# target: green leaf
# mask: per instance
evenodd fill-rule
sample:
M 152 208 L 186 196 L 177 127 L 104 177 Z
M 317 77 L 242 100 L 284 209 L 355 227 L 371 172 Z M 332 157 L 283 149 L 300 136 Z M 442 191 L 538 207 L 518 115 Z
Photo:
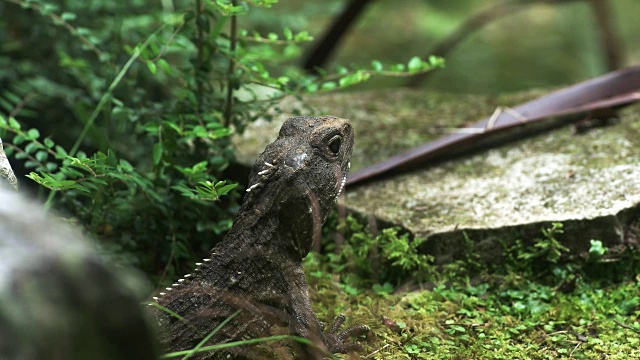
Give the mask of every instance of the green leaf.
M 176 124 L 172 122 L 168 121 L 164 121 L 162 125 L 166 125 L 173 129 L 177 134 L 182 136 L 183 134 L 183 132 L 181 128 Z M 155 131 L 157 131 L 158 127 L 156 126 Z
M 373 60 L 371 63 L 372 69 L 377 72 L 379 72 L 383 71 L 383 65 L 380 61 L 376 60 Z
M 62 147 L 60 145 L 56 145 L 55 149 L 56 151 L 57 156 L 60 158 L 64 158 L 69 155 L 68 154 L 66 150 Z
M 313 41 L 314 38 L 313 37 L 309 35 L 308 31 L 301 31 L 294 36 L 294 41 L 298 42 L 309 41 Z
M 423 68 L 423 64 L 422 60 L 418 57 L 414 55 L 409 61 L 407 65 L 409 72 L 414 73 L 419 71 Z
M 272 41 L 277 41 L 279 37 L 277 37 L 279 36 L 275 33 L 272 32 L 268 34 L 268 39 Z
M 38 144 L 31 142 L 32 143 L 28 143 L 24 150 L 25 150 L 26 153 L 31 154 L 36 151 L 39 147 Z
M 199 126 L 195 126 L 193 130 L 193 135 L 197 137 L 208 137 L 209 134 L 205 128 L 205 127 L 198 125 Z
M 111 100 L 115 107 L 120 107 L 118 108 L 124 107 L 124 103 L 120 100 L 114 97 L 112 97 Z
M 50 149 L 54 147 L 55 145 L 54 141 L 49 138 L 45 138 L 44 141 L 45 146 Z
M 286 26 L 283 30 L 283 34 L 285 39 L 288 41 L 294 40 L 293 39 L 293 34 L 291 30 L 287 27 Z
M 589 251 L 589 260 L 597 260 L 601 258 L 608 252 L 608 248 L 607 247 L 603 245 L 602 241 L 598 240 L 590 240 L 590 244 L 591 244 Z
M 329 81 L 328 82 L 324 82 L 321 86 L 321 90 L 331 90 L 337 87 L 337 85 L 335 82 Z
M 221 196 L 226 194 L 230 191 L 238 186 L 238 184 L 228 184 L 217 189 L 218 195 Z
M 29 160 L 24 163 L 25 168 L 35 168 L 39 166 L 39 163 L 34 161 Z
M 428 59 L 429 64 L 433 67 L 440 67 L 440 68 L 444 67 L 445 63 L 444 59 L 441 57 L 436 56 L 434 55 L 430 55 Z
M 39 161 L 41 162 L 45 162 L 48 157 L 48 153 L 42 149 L 35 154 L 35 158 Z
M 163 152 L 163 146 L 161 142 L 157 142 L 159 143 L 154 144 L 153 151 L 153 164 L 157 166 L 160 162 L 162 158 Z
M 69 22 L 67 21 L 72 21 L 76 19 L 76 15 L 77 14 L 68 12 L 64 12 L 59 16 L 63 19 L 62 20 Z
M 285 86 L 289 83 L 290 79 L 289 77 L 285 76 L 281 76 L 277 78 L 277 81 L 280 85 Z
M 346 76 L 340 79 L 339 81 L 339 85 L 341 88 L 353 85 L 367 80 L 371 75 L 361 70 L 359 70 L 354 73 Z
M 16 130 L 20 130 L 21 126 L 19 122 L 14 118 L 13 117 L 9 117 L 9 123 L 10 127 Z
M 211 131 L 209 134 L 209 138 L 213 139 L 217 139 L 225 137 L 230 135 L 233 133 L 231 129 L 229 128 L 222 128 Z
M 146 62 L 148 68 L 151 73 L 155 75 L 157 71 L 157 69 L 156 65 L 152 60 L 151 62 L 150 60 Z
M 207 161 L 203 161 L 196 164 L 192 167 L 192 169 L 194 173 L 205 172 L 208 164 Z
M 31 128 L 33 129 L 29 129 L 27 133 L 27 136 L 29 140 L 35 140 L 39 138 L 40 136 L 39 132 L 37 129 Z
M 166 73 L 170 75 L 173 73 L 173 72 L 170 66 L 166 60 L 161 58 L 157 60 L 157 65 Z
M 13 143 L 14 145 L 18 145 L 22 143 L 26 140 L 25 136 L 20 134 L 21 135 L 16 135 L 13 139 Z
M 157 56 L 159 54 L 160 50 L 157 43 L 157 38 L 153 35 L 151 36 L 152 40 L 149 42 L 149 46 L 148 47 L 150 51 L 153 56 Z
M 400 63 L 398 63 L 392 67 L 393 71 L 397 71 L 400 72 L 405 71 L 406 67 L 404 64 Z
M 134 169 L 133 167 L 129 162 L 123 159 L 120 159 L 119 163 L 119 167 L 126 172 L 134 171 L 132 170 Z

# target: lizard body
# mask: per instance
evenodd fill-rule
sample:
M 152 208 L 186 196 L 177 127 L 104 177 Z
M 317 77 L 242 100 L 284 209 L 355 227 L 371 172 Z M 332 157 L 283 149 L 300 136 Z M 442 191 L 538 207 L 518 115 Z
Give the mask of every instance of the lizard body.
M 161 341 L 172 351 L 191 349 L 223 321 L 237 311 L 242 310 L 226 326 L 213 336 L 208 344 L 217 344 L 236 340 L 268 335 L 273 325 L 288 326 L 290 333 L 308 338 L 332 352 L 345 352 L 356 348 L 357 344 L 344 342 L 347 337 L 368 332 L 368 327 L 359 326 L 337 334 L 337 329 L 345 318 L 339 317 L 330 332 L 324 334 L 311 306 L 307 284 L 302 267 L 302 260 L 309 252 L 314 242 L 320 241 L 321 228 L 345 183 L 354 139 L 352 126 L 347 120 L 329 116 L 316 117 L 296 117 L 288 119 L 283 125 L 276 140 L 267 147 L 254 164 L 246 196 L 231 229 L 222 242 L 213 248 L 209 257 L 203 261 L 193 273 L 185 276 L 155 299 L 159 304 L 184 318 L 179 320 L 164 311 L 156 310 L 155 315 L 161 330 Z M 317 358 L 322 355 L 305 348 L 304 358 Z M 197 358 L 208 358 L 216 356 L 210 352 L 197 354 Z M 231 350 L 230 355 L 242 355 L 242 350 Z

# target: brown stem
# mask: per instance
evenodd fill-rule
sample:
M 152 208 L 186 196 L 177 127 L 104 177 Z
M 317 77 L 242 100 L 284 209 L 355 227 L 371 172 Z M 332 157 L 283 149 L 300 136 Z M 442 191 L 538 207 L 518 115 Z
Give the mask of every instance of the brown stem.
M 195 20 L 196 26 L 196 37 L 197 57 L 197 61 L 195 77 L 196 85 L 196 93 L 197 107 L 196 111 L 199 118 L 201 112 L 202 106 L 202 102 L 204 91 L 204 84 L 200 73 L 202 69 L 204 61 L 204 31 L 203 26 L 201 20 L 201 16 L 203 16 L 203 5 L 201 0 L 196 0 L 196 16 Z
M 230 59 L 227 74 L 228 79 L 224 122 L 224 126 L 227 127 L 230 125 L 233 113 L 233 92 L 234 82 L 235 62 Z M 232 15 L 230 25 L 230 55 L 233 56 L 235 52 L 237 37 L 237 19 L 236 15 Z M 237 0 L 232 0 L 231 2 L 232 6 L 236 6 Z
M 606 65 L 607 71 L 612 71 L 621 67 L 621 57 L 622 59 L 620 43 L 612 20 L 611 7 L 611 2 L 607 0 L 591 0 L 589 3 L 597 25 L 600 35 L 600 40 Z
M 548 3 L 552 4 L 565 3 L 583 0 L 508 0 L 482 10 L 470 17 L 450 35 L 438 43 L 430 50 L 425 58 L 431 55 L 441 56 L 444 57 L 471 34 L 477 31 L 486 25 L 505 16 L 525 9 L 527 5 L 531 5 L 537 3 Z M 408 80 L 407 86 L 412 87 L 417 87 L 431 74 L 428 72 L 414 76 Z
M 304 70 L 310 73 L 316 72 L 318 68 L 322 67 L 326 62 L 329 57 L 345 34 L 369 3 L 373 2 L 373 0 L 351 0 L 340 15 L 336 19 L 327 32 L 325 33 L 306 58 L 302 66 Z

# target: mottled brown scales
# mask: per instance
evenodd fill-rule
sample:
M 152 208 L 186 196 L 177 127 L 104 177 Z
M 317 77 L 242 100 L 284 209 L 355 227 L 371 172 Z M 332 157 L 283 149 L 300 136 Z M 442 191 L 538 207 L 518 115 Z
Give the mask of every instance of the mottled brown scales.
M 310 302 L 307 284 L 301 263 L 312 247 L 313 243 L 320 240 L 321 228 L 345 183 L 354 140 L 353 128 L 347 120 L 330 116 L 316 117 L 293 117 L 284 123 L 276 140 L 268 146 L 255 162 L 246 195 L 232 228 L 223 241 L 211 250 L 210 257 L 204 260 L 193 273 L 185 276 L 155 299 L 158 303 L 184 318 L 179 320 L 163 311 L 156 310 L 155 315 L 161 330 L 161 340 L 169 351 L 187 350 L 193 348 L 218 325 L 238 310 L 239 314 L 210 339 L 207 345 L 270 335 L 275 326 L 288 326 L 289 333 L 311 339 L 320 347 L 333 352 L 347 352 L 357 348 L 357 343 L 347 341 L 349 336 L 363 334 L 369 330 L 366 326 L 359 326 L 337 333 L 344 319 L 341 315 L 327 332 L 323 333 Z M 298 346 L 297 356 L 301 358 L 322 358 L 321 353 L 311 347 L 303 348 Z M 229 355 L 257 357 L 255 350 L 239 347 L 224 353 L 223 357 Z M 200 354 L 195 358 L 213 358 L 216 354 L 209 352 Z

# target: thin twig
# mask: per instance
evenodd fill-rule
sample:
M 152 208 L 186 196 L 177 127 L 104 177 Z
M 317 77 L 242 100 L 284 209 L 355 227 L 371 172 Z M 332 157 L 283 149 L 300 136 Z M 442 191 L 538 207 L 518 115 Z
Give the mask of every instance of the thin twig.
M 33 2 L 27 2 L 19 0 L 6 0 L 23 7 L 27 7 L 39 12 L 42 16 L 47 16 L 54 20 L 54 22 L 57 22 L 70 32 L 74 36 L 81 40 L 80 41 L 94 52 L 98 56 L 101 61 L 105 61 L 106 57 L 89 39 L 84 36 L 80 35 L 75 27 L 74 27 L 59 16 L 53 13 L 45 14 L 43 10 L 40 6 Z
M 569 332 L 565 330 L 560 330 L 562 331 L 558 331 L 551 333 L 545 335 L 547 336 L 551 336 L 561 334 L 565 334 Z
M 624 328 L 640 334 L 640 330 L 637 329 L 632 327 L 632 326 L 627 325 L 614 319 L 613 318 L 614 323 L 615 323 L 621 327 L 623 327 Z
M 573 354 L 578 348 L 582 343 L 583 342 L 578 342 L 578 343 L 570 353 L 569 357 L 572 357 Z
M 161 58 L 168 49 L 170 45 L 175 39 L 177 35 L 183 27 L 186 24 L 183 22 L 177 27 L 175 31 L 173 31 L 170 37 L 166 43 L 162 48 L 158 54 L 157 56 L 150 60 L 153 62 L 155 62 Z
M 29 100 L 30 100 L 35 96 L 33 92 L 30 92 L 23 97 L 22 97 L 20 101 L 14 108 L 9 115 L 9 118 L 15 118 L 20 111 L 25 107 Z
M 229 61 L 229 65 L 227 73 L 227 80 L 228 78 L 227 87 L 226 104 L 225 108 L 224 125 L 225 127 L 229 127 L 233 113 L 233 94 L 235 65 L 235 61 Z M 235 53 L 237 38 L 237 16 L 232 14 L 230 25 L 230 46 L 229 50 L 230 52 L 230 56 L 233 57 Z M 232 0 L 231 3 L 232 6 L 236 6 L 237 0 Z
M 169 258 L 158 283 L 160 284 L 163 282 L 166 275 L 170 266 L 173 261 L 176 242 L 176 238 L 175 233 L 172 232 L 172 236 L 171 249 Z
M 365 358 L 369 358 L 376 354 L 377 353 L 381 351 L 390 346 L 390 344 L 387 344 L 385 345 L 379 349 L 371 353 L 366 356 L 365 357 Z

